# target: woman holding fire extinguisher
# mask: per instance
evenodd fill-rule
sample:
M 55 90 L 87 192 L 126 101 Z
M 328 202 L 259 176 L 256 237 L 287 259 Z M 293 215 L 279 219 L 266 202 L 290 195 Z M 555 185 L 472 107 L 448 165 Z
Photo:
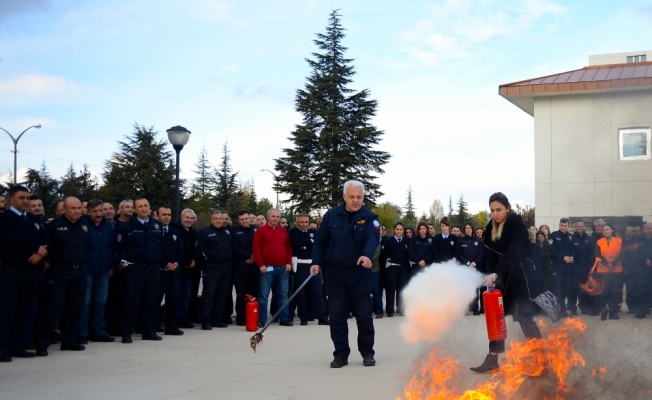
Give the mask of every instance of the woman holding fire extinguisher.
M 544 279 L 541 269 L 536 267 L 533 261 L 533 254 L 528 232 L 520 216 L 512 211 L 508 198 L 502 193 L 498 192 L 491 195 L 489 202 L 492 220 L 488 224 L 484 233 L 484 243 L 488 251 L 486 262 L 487 271 L 491 273 L 485 277 L 485 285 L 491 288 L 495 286 L 499 287 L 502 291 L 504 309 L 507 313 L 514 304 L 518 303 L 519 323 L 526 338 L 542 338 L 538 327 L 533 319 L 536 309 L 533 302 L 537 303 L 551 318 L 553 322 L 559 320 L 559 306 L 554 295 L 546 290 Z M 474 372 L 481 373 L 486 373 L 498 368 L 498 354 L 505 352 L 505 340 L 490 340 L 489 352 L 481 366 L 469 368 Z M 484 295 L 495 297 L 497 291 L 489 290 Z

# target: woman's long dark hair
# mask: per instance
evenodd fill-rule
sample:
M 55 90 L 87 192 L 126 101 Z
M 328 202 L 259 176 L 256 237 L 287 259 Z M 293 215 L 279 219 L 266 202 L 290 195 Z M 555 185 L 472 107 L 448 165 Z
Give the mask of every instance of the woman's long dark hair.
M 469 226 L 472 228 L 472 232 L 471 236 L 472 238 L 475 237 L 475 229 L 474 225 L 470 222 L 468 222 L 464 224 L 463 228 L 463 232 L 466 237 L 466 235 L 465 230 L 466 232 L 466 227 Z

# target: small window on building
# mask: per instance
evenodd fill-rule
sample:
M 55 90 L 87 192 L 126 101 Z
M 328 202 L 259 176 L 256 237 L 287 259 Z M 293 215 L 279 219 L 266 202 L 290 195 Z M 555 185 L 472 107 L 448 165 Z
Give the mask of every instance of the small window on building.
M 635 128 L 619 129 L 619 136 L 620 160 L 645 160 L 650 159 L 650 146 L 652 131 L 650 128 L 644 127 L 646 128 Z
M 627 63 L 631 63 L 644 62 L 646 61 L 646 55 L 638 55 L 634 56 L 628 56 L 627 59 Z

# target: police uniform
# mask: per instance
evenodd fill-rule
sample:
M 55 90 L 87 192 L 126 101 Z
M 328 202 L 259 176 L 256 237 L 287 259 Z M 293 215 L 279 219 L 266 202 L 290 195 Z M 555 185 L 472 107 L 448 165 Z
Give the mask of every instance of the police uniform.
M 235 306 L 236 314 L 236 324 L 242 326 L 246 324 L 245 307 L 245 296 L 248 294 L 253 296 L 257 296 L 259 288 L 258 281 L 260 272 L 254 261 L 250 265 L 245 261 L 253 258 L 253 238 L 257 228 L 252 227 L 244 228 L 240 226 L 233 229 L 233 257 L 236 267 L 236 302 Z
M 569 304 L 568 308 L 573 312 L 577 308 L 570 306 L 579 303 L 582 314 L 589 314 L 594 307 L 595 300 L 590 295 L 580 288 L 580 284 L 586 283 L 590 271 L 595 261 L 595 253 L 592 242 L 591 237 L 585 233 L 580 236 L 576 231 L 572 236 L 574 251 L 574 255 L 573 272 L 570 291 L 569 292 Z
M 47 246 L 47 235 L 44 228 L 33 215 L 11 210 L 0 214 L 0 361 L 11 361 L 10 355 L 24 352 L 23 340 L 32 312 L 36 298 L 39 274 L 39 266 L 31 264 L 27 261 L 34 253 L 38 252 L 40 246 Z
M 293 227 L 289 232 L 290 239 L 293 257 L 296 257 L 296 269 L 295 290 L 308 278 L 312 264 L 312 253 L 316 230 L 302 230 L 297 227 Z M 312 301 L 312 306 L 314 314 L 321 324 L 328 324 L 328 319 L 326 311 L 323 293 L 319 277 L 315 277 L 310 280 L 306 286 L 297 296 L 297 301 L 298 315 L 302 325 L 306 325 L 309 319 L 309 310 L 307 300 L 307 293 L 309 293 Z
M 454 258 L 459 258 L 457 254 L 457 245 L 458 237 L 450 233 L 445 237 L 441 234 L 434 235 L 431 257 L 434 263 L 443 263 L 451 260 Z
M 422 237 L 415 234 L 411 240 L 411 245 L 409 253 L 409 258 L 414 264 L 412 268 L 412 275 L 421 272 L 425 268 L 418 265 L 420 261 L 424 261 L 426 267 L 432 263 L 432 253 L 433 237 L 429 235 Z
M 462 266 L 470 267 L 472 263 L 475 264 L 475 269 L 480 272 L 486 273 L 485 260 L 485 249 L 482 240 L 474 236 L 465 236 L 458 239 L 457 246 L 458 260 Z M 487 287 L 481 284 L 476 290 L 476 296 L 470 305 L 470 309 L 476 316 L 480 313 L 484 305 L 482 295 Z
M 144 303 L 142 309 L 143 322 L 142 333 L 143 339 L 161 340 L 156 333 L 156 325 L 159 312 L 158 294 L 159 288 L 159 268 L 163 257 L 161 249 L 162 225 L 158 220 L 149 217 L 147 221 L 142 222 L 137 218 L 133 218 L 116 228 L 117 253 L 120 260 L 124 260 L 127 264 L 124 269 L 125 283 L 125 291 L 122 329 L 123 343 L 131 343 L 131 335 L 134 331 L 142 299 Z
M 559 302 L 560 307 L 560 311 L 563 317 L 566 311 L 566 299 L 569 295 L 570 287 L 572 282 L 573 270 L 573 264 L 564 262 L 564 257 L 574 257 L 574 246 L 572 237 L 570 233 L 563 233 L 560 231 L 555 231 L 548 236 L 551 242 L 550 249 L 550 257 L 552 262 L 554 293 Z M 575 304 L 569 304 L 568 308 L 571 310 L 577 309 Z
M 386 256 L 385 288 L 386 292 L 386 312 L 388 317 L 393 317 L 395 309 L 395 299 L 397 311 L 401 315 L 401 304 L 400 293 L 409 280 L 411 274 L 411 270 L 408 255 L 410 251 L 410 240 L 404 237 L 397 237 L 393 236 L 384 240 L 381 244 Z
M 227 297 L 230 293 L 232 269 L 231 265 L 232 257 L 232 233 L 223 227 L 217 228 L 209 226 L 200 231 L 198 235 L 198 250 L 203 257 L 202 275 L 203 283 L 200 318 L 202 323 L 202 329 L 210 329 L 210 326 L 225 327 L 226 325 L 222 320 L 224 309 L 227 303 Z
M 47 275 L 48 284 L 47 295 L 48 301 L 43 304 L 39 303 L 34 330 L 34 339 L 37 352 L 41 352 L 49 348 L 51 332 L 54 328 L 57 318 L 62 315 L 60 322 L 62 335 L 61 350 L 83 350 L 85 347 L 78 345 L 79 327 L 86 298 L 87 283 L 86 262 L 87 253 L 91 250 L 89 227 L 81 218 L 72 223 L 65 215 L 46 223 L 46 228 L 49 236 L 48 255 L 46 259 L 51 265 Z
M 165 296 L 165 333 L 173 335 L 183 333 L 177 328 L 180 292 L 180 269 L 184 259 L 184 248 L 181 240 L 179 231 L 175 228 L 171 226 L 162 227 L 161 251 L 162 253 L 162 259 L 160 264 L 159 283 L 159 305 Z M 178 265 L 173 271 L 166 271 L 165 269 L 168 263 Z
M 187 231 L 181 223 L 176 223 L 175 227 L 178 231 L 183 245 L 184 259 L 180 269 L 180 295 L 178 317 L 178 326 L 192 328 L 193 326 L 189 322 L 191 319 L 195 321 L 198 313 L 197 297 L 199 285 L 199 281 L 201 278 L 201 268 L 197 256 L 197 230 L 192 225 Z M 187 267 L 195 260 L 195 265 L 192 269 Z M 196 279 L 196 287 L 194 284 Z
M 123 333 L 124 309 L 124 304 L 126 289 L 126 280 L 124 270 L 117 271 L 117 263 L 111 267 L 114 268 L 114 272 L 109 279 L 109 284 L 106 304 L 105 307 L 105 313 L 106 329 L 107 333 L 113 336 L 121 336 Z M 114 233 L 126 223 L 119 219 L 119 214 L 116 214 L 113 219 Z M 132 219 L 137 218 L 133 215 Z
M 357 321 L 358 333 L 358 349 L 363 357 L 374 357 L 374 329 L 372 315 L 372 268 L 365 268 L 361 265 L 357 265 L 358 259 L 362 256 L 372 259 L 379 242 L 380 226 L 378 216 L 363 206 L 358 212 L 348 212 L 343 204 L 326 212 L 318 229 L 313 247 L 312 265 L 319 265 L 323 271 L 328 301 L 331 337 L 335 349 L 332 355 L 347 360 L 351 350 L 348 341 L 348 317 L 351 310 Z

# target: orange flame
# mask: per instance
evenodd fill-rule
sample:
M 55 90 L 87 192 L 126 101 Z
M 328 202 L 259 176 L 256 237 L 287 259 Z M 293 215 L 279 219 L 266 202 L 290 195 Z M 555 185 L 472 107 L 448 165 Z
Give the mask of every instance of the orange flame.
M 585 366 L 585 360 L 574 348 L 574 340 L 586 330 L 586 324 L 579 319 L 565 319 L 563 325 L 551 330 L 541 321 L 542 331 L 547 335 L 547 339 L 530 339 L 522 342 L 512 341 L 506 353 L 504 362 L 500 369 L 496 370 L 489 382 L 477 385 L 476 389 L 466 391 L 461 394 L 453 387 L 451 380 L 459 374 L 459 362 L 447 356 L 440 356 L 440 349 L 433 349 L 421 366 L 413 368 L 413 376 L 404 391 L 404 396 L 397 399 L 402 400 L 494 400 L 498 398 L 496 393 L 500 392 L 506 397 L 514 396 L 528 377 L 539 377 L 550 372 L 556 379 L 558 393 L 549 399 L 563 399 L 562 394 L 570 391 L 566 378 L 570 370 L 578 365 Z
M 587 282 L 579 286 L 586 292 L 591 295 L 596 296 L 600 295 L 603 291 L 605 286 L 605 274 L 596 272 L 600 263 L 600 259 L 596 259 L 594 265 L 589 273 Z

